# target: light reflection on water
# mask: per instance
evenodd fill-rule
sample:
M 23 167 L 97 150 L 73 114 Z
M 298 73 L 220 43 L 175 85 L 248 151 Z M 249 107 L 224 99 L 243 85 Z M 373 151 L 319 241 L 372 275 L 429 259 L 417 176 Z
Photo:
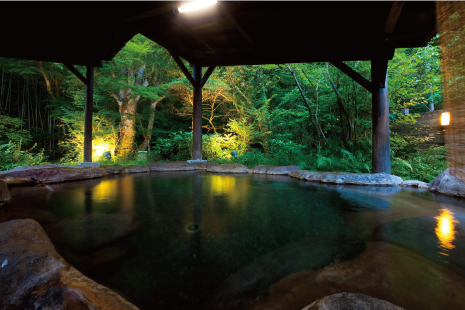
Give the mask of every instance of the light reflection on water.
M 440 215 L 434 218 L 437 220 L 437 226 L 435 230 L 437 236 L 439 240 L 439 248 L 443 250 L 440 253 L 446 256 L 449 256 L 448 251 L 454 248 L 453 242 L 455 238 L 455 231 L 454 224 L 458 222 L 455 218 L 453 213 L 450 209 L 444 208 L 439 210 Z

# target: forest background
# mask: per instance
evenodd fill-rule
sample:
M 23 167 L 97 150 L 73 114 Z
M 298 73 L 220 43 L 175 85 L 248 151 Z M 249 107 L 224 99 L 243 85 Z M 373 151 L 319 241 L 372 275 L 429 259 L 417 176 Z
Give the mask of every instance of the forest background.
M 259 164 L 298 165 L 303 169 L 318 171 L 344 171 L 360 173 L 371 172 L 372 144 L 371 93 L 327 62 L 290 64 L 225 67 L 217 67 L 203 89 L 203 159 L 221 163 L 236 162 L 251 167 Z M 192 87 L 168 52 L 160 46 L 141 35 L 135 35 L 112 60 L 95 69 L 93 124 L 93 160 L 105 165 L 145 164 L 152 161 L 185 160 L 192 158 Z M 0 87 L 0 170 L 7 170 L 19 166 L 59 163 L 72 165 L 83 161 L 83 146 L 85 85 L 62 64 L 0 57 L 1 82 Z M 435 109 L 442 109 L 440 49 L 437 35 L 425 48 L 398 49 L 388 68 L 390 112 L 390 124 L 414 124 L 418 113 L 428 111 L 428 103 L 435 103 Z M 392 173 L 406 179 L 416 179 L 429 182 L 447 167 L 444 147 L 433 146 L 428 149 L 419 149 L 418 145 L 431 137 L 400 136 L 391 132 L 391 149 Z M 351 61 L 345 63 L 370 81 L 370 61 Z M 147 159 L 139 159 L 139 151 L 147 151 Z M 410 115 L 404 115 L 399 111 L 403 108 L 410 108 Z M 236 159 L 230 155 L 233 149 L 239 153 Z M 111 152 L 112 159 L 104 157 L 105 152 Z M 75 67 L 85 75 L 85 67 Z

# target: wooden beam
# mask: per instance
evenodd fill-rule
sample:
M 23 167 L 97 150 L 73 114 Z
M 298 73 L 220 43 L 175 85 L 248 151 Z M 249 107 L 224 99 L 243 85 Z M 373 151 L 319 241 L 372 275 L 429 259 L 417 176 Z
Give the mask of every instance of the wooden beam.
M 345 64 L 341 61 L 331 61 L 330 63 L 344 73 L 355 81 L 370 92 L 372 91 L 372 83 L 357 72 Z
M 87 66 L 87 76 L 86 91 L 85 114 L 84 141 L 84 162 L 92 162 L 92 128 L 93 98 L 94 70 L 94 66 Z
M 159 15 L 174 11 L 173 10 L 173 5 L 168 5 L 160 8 L 148 11 L 125 19 L 124 21 L 128 23 L 134 22 L 137 21 Z
M 192 160 L 202 160 L 202 89 L 200 86 L 202 75 L 202 67 L 195 64 L 193 68 L 194 74 L 194 79 L 197 84 L 193 84 L 193 141 Z
M 395 27 L 402 11 L 405 2 L 403 1 L 394 1 L 393 3 L 386 23 L 384 32 L 387 33 L 393 33 Z
M 218 6 L 222 12 L 226 17 L 231 24 L 236 28 L 249 43 L 252 47 L 256 47 L 256 45 L 250 37 L 237 22 L 222 3 Z
M 63 64 L 75 75 L 85 84 L 87 85 L 87 80 L 73 65 L 66 63 Z
M 199 82 L 194 80 L 194 79 L 191 74 L 182 61 L 176 54 L 170 52 L 170 53 L 175 61 L 176 62 L 191 84 L 191 85 L 195 87 L 197 86 Z
M 213 72 L 216 67 L 217 66 L 210 66 L 207 70 L 202 79 L 201 80 L 200 84 L 200 88 L 204 88 L 203 87 Z
M 436 24 L 426 37 L 421 46 L 423 47 L 427 47 L 426 46 L 434 35 L 437 33 Z

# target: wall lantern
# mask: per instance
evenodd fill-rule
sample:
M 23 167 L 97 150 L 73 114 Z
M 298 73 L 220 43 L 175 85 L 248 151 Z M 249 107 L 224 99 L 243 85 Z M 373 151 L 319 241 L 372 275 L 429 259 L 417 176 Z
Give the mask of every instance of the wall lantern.
M 450 112 L 443 112 L 441 115 L 441 126 L 446 126 L 450 124 Z
M 201 1 L 197 1 L 187 4 L 186 4 L 180 7 L 178 7 L 178 12 L 181 13 L 195 10 L 203 8 L 217 3 L 217 1 L 215 0 L 199 0 Z

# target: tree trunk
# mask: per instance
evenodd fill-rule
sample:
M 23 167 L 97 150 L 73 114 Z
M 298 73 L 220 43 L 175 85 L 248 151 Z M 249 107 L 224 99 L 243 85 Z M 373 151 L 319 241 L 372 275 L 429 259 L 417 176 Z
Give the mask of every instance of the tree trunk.
M 155 101 L 151 104 L 149 122 L 148 121 L 147 132 L 143 142 L 139 145 L 137 149 L 138 151 L 142 150 L 146 148 L 147 148 L 148 151 L 150 149 L 150 145 L 152 133 L 153 125 L 155 114 L 156 108 L 158 104 L 161 100 L 165 98 L 165 96 L 164 96 Z
M 121 120 L 120 127 L 120 136 L 119 153 L 128 153 L 134 149 L 134 143 L 136 131 L 135 128 L 135 118 L 137 102 L 137 99 L 130 99 L 122 104 L 120 107 Z

